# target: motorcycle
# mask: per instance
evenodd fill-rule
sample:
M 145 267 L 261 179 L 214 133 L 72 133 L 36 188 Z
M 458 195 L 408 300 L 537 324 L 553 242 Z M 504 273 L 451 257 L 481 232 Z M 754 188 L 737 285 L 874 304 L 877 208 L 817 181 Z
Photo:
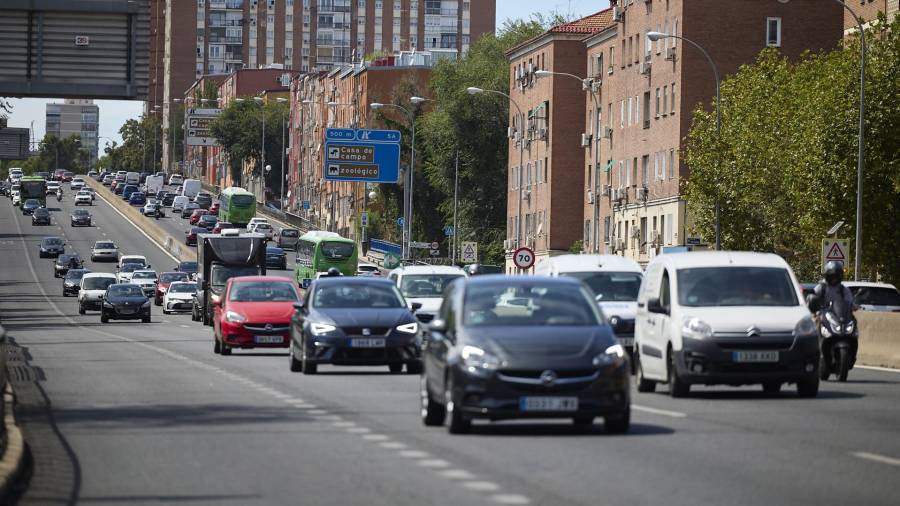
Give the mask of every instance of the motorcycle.
M 57 201 L 60 202 L 62 201 L 62 192 L 57 192 Z
M 808 299 L 808 307 L 814 313 L 818 313 L 818 326 L 820 338 L 821 355 L 819 373 L 821 380 L 827 380 L 833 373 L 839 382 L 846 382 L 849 371 L 854 367 L 857 358 L 859 331 L 857 323 L 852 311 L 852 305 L 846 301 L 832 302 L 826 307 L 821 307 L 821 301 L 814 295 L 810 295 Z

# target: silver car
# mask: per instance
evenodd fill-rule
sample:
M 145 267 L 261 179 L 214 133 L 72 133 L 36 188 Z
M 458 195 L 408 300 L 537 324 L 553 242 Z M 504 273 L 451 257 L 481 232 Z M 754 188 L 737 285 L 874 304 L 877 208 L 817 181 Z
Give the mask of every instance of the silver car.
M 96 241 L 91 251 L 91 261 L 112 261 L 114 262 L 118 260 L 119 252 L 115 243 L 111 241 Z

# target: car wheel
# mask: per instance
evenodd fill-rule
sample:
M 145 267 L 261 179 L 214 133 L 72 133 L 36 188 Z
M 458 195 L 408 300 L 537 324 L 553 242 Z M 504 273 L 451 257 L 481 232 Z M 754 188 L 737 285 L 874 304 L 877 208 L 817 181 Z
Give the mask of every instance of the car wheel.
M 780 382 L 767 382 L 762 385 L 764 393 L 771 395 L 775 395 L 779 393 L 781 389 L 782 383 Z
M 636 374 L 637 391 L 643 393 L 651 393 L 655 391 L 656 387 L 656 382 L 645 378 L 640 360 L 639 354 L 635 350 L 634 358 Z
M 163 308 L 162 313 L 165 315 L 169 315 L 170 313 L 170 312 L 164 309 Z
M 411 362 L 406 364 L 406 373 L 412 375 L 417 374 L 421 374 L 423 371 L 423 367 L 421 361 L 417 361 L 415 362 Z
M 446 408 L 433 399 L 428 389 L 428 382 L 426 377 L 422 375 L 420 381 L 420 390 L 421 412 L 422 421 L 425 426 L 439 426 L 443 425 L 446 417 Z
M 214 335 L 214 354 L 220 354 L 221 352 L 221 344 L 217 336 Z
M 682 380 L 678 375 L 678 374 L 675 362 L 675 356 L 671 346 L 668 351 L 668 377 L 669 393 L 672 398 L 679 398 L 687 396 L 690 391 L 690 385 Z
M 445 408 L 449 417 L 448 432 L 452 434 L 461 434 L 468 433 L 471 429 L 472 422 L 463 414 L 462 410 L 457 408 L 453 399 L 453 386 L 452 381 L 448 377 L 445 393 Z
M 101 319 L 100 317 L 101 323 L 105 323 L 104 324 L 109 322 L 109 319 L 107 315 L 103 314 L 101 314 Z
M 289 348 L 289 363 L 291 372 L 302 372 L 302 362 L 296 358 L 295 351 L 295 346 L 294 341 L 291 337 Z
M 64 289 L 62 292 L 62 296 L 64 297 L 68 297 L 68 295 L 66 291 Z
M 142 323 L 151 323 L 151 317 L 147 316 L 149 317 L 142 318 Z
M 400 364 L 391 364 L 389 365 L 389 369 L 391 374 L 399 374 L 401 373 L 403 368 L 403 364 L 402 363 Z
M 221 342 L 220 340 L 220 354 L 223 355 L 228 356 L 226 355 L 231 355 L 232 351 L 232 349 L 225 344 L 223 339 Z
M 305 341 L 301 346 L 301 366 L 303 374 L 308 375 L 317 374 L 317 364 L 309 360 L 307 356 Z
M 604 417 L 604 425 L 605 431 L 609 434 L 623 434 L 628 432 L 630 424 L 630 405 L 621 413 L 617 415 L 609 416 Z
M 79 304 L 79 308 L 78 311 L 80 315 L 85 315 L 86 312 L 84 306 L 81 304 Z
M 816 377 L 812 378 L 798 381 L 797 386 L 797 391 L 799 396 L 805 398 L 815 398 L 818 393 L 820 380 Z

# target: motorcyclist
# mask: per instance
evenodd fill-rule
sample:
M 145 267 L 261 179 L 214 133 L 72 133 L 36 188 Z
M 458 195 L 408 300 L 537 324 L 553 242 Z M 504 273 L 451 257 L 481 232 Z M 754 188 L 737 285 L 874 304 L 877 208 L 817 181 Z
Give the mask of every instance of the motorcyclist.
M 835 304 L 841 304 L 845 303 L 851 307 L 853 304 L 853 296 L 851 291 L 846 286 L 842 284 L 844 274 L 843 269 L 843 263 L 838 261 L 830 261 L 826 263 L 823 274 L 824 280 L 817 285 L 814 290 L 815 294 L 821 303 L 821 308 L 827 308 Z
M 72 256 L 69 260 L 69 266 L 68 264 L 69 269 L 78 269 L 80 266 L 77 258 Z
M 56 196 L 57 194 L 57 201 L 61 201 L 63 196 L 63 192 L 61 186 L 57 191 Z
M 332 267 L 328 269 L 326 277 L 338 277 L 342 276 L 342 274 L 339 269 L 335 268 L 336 267 Z

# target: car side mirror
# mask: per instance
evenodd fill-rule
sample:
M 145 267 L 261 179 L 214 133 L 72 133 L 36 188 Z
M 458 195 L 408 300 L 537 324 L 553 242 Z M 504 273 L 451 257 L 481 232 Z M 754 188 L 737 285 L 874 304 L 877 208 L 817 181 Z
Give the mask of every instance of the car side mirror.
M 818 313 L 821 309 L 822 304 L 820 298 L 814 294 L 809 294 L 806 298 L 806 303 L 808 310 L 812 313 Z
M 418 302 L 414 302 L 412 303 L 411 304 L 411 311 L 414 313 L 418 311 L 418 310 L 422 308 L 423 304 Z
M 669 314 L 669 310 L 662 305 L 659 298 L 652 298 L 647 301 L 647 308 L 648 312 L 660 314 Z

